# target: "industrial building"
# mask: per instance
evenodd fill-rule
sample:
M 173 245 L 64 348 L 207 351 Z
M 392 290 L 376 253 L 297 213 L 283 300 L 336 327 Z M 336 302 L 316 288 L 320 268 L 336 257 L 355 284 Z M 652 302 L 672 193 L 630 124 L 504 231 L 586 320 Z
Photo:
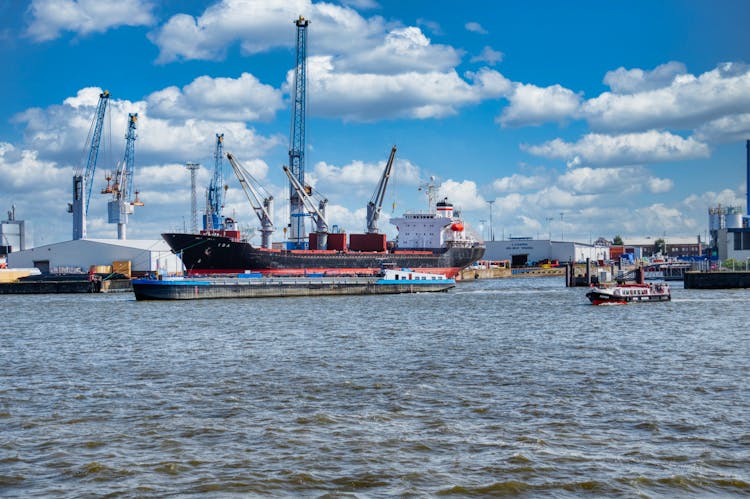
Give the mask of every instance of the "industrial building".
M 17 220 L 15 216 L 15 205 L 8 212 L 7 220 L 0 221 L 0 258 L 10 253 L 26 249 L 27 245 L 26 241 L 28 236 L 26 222 L 22 220 Z
M 9 268 L 28 268 L 35 267 L 44 273 L 51 272 L 88 272 L 91 266 L 107 266 L 117 262 L 130 262 L 131 271 L 136 274 L 159 271 L 170 273 L 182 271 L 182 261 L 172 252 L 164 240 L 128 240 L 106 239 L 77 239 L 9 253 L 7 259 Z
M 609 246 L 596 245 L 567 241 L 557 241 L 527 238 L 512 238 L 507 240 L 497 241 L 486 241 L 485 260 L 495 261 L 508 260 L 513 267 L 518 267 L 535 264 L 539 262 L 556 260 L 560 262 L 582 262 L 588 259 L 593 261 L 604 260 L 609 260 Z

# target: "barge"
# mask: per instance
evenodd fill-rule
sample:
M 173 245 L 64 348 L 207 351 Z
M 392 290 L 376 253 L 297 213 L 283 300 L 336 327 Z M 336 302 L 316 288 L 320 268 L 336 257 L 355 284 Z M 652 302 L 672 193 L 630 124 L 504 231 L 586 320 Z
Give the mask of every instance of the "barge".
M 415 272 L 408 269 L 386 269 L 376 276 L 345 276 L 305 275 L 294 277 L 268 277 L 258 273 L 240 274 L 230 277 L 185 277 L 154 279 L 136 279 L 131 282 L 136 300 L 180 300 L 226 298 L 253 298 L 340 295 L 360 295 L 393 294 L 427 292 L 444 292 L 455 286 L 455 280 L 444 275 Z

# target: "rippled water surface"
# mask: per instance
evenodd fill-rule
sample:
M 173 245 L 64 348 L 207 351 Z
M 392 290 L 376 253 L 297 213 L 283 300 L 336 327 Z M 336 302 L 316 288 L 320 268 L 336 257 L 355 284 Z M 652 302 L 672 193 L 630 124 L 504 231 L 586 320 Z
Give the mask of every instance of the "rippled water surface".
M 0 332 L 0 497 L 105 495 L 146 496 L 206 494 L 340 496 L 444 495 L 619 496 L 750 495 L 750 290 L 688 291 L 675 284 L 671 303 L 595 307 L 587 304 L 584 289 L 566 289 L 560 277 L 467 282 L 448 293 L 391 296 L 224 300 L 184 302 L 136 302 L 131 295 L 94 295 L 0 296 L 4 319 Z

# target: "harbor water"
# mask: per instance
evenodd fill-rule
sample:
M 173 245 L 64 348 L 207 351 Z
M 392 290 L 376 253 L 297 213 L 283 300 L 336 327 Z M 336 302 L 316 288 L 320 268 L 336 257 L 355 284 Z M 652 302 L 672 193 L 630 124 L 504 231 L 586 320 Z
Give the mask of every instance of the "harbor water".
M 658 497 L 750 495 L 750 290 L 685 290 L 676 282 L 671 303 L 594 307 L 587 302 L 585 288 L 565 288 L 563 277 L 489 280 L 462 283 L 448 293 L 401 295 L 214 300 L 182 302 L 136 302 L 132 294 L 90 295 L 1 296 L 4 320 L 0 333 L 0 497 L 164 496 L 168 495 L 383 496 L 481 495 Z

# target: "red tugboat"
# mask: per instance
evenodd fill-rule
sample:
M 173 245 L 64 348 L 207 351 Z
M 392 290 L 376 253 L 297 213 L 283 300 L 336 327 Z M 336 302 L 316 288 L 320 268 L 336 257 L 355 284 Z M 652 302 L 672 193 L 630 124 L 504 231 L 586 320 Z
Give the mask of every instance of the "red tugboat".
M 610 288 L 594 287 L 586 295 L 593 305 L 610 304 L 624 304 L 634 302 L 638 303 L 643 302 L 648 302 L 671 301 L 671 294 L 669 285 L 665 283 L 654 283 L 650 284 L 621 284 Z

